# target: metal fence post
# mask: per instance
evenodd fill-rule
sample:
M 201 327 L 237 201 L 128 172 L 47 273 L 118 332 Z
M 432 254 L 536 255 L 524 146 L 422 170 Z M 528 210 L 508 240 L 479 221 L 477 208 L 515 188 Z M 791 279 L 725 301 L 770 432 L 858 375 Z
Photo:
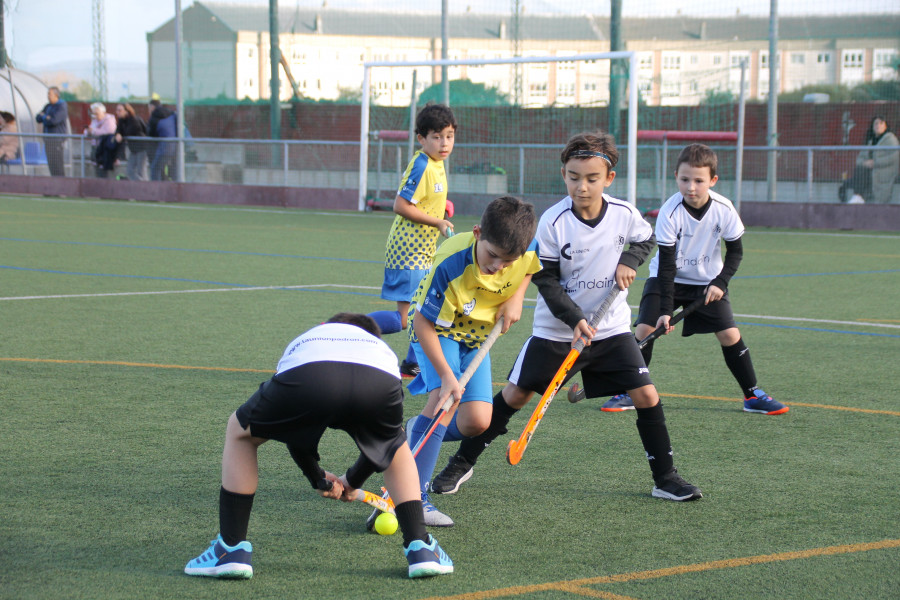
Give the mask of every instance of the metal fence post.
M 80 138 L 81 151 L 80 170 L 81 172 L 80 177 L 83 178 L 85 177 L 85 136 L 82 135 Z
M 814 157 L 812 148 L 807 148 L 807 176 L 808 198 L 808 202 L 811 203 L 813 202 L 813 159 Z
M 525 157 L 524 147 L 519 146 L 519 173 L 518 192 L 520 195 L 524 195 L 524 179 Z
M 283 146 L 283 159 L 284 181 L 284 185 L 286 188 L 289 184 L 289 157 L 288 153 L 289 151 L 289 147 L 287 141 L 282 142 Z

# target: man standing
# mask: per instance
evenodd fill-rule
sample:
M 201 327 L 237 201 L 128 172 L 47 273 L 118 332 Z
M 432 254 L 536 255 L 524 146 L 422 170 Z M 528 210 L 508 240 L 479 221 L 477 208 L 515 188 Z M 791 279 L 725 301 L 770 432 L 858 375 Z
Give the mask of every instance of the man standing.
M 36 121 L 43 124 L 43 133 L 48 134 L 60 134 L 60 137 L 51 137 L 45 138 L 45 146 L 49 169 L 51 176 L 65 176 L 64 151 L 66 139 L 61 136 L 68 133 L 68 122 L 67 103 L 60 98 L 60 89 L 54 86 L 49 88 L 47 93 L 48 103 L 36 117 Z

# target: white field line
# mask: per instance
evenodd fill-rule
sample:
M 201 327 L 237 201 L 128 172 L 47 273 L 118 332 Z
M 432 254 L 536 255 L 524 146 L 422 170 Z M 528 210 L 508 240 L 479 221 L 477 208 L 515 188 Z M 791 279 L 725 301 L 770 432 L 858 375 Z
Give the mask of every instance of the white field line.
M 201 289 L 106 293 L 29 296 L 0 297 L 0 301 L 31 300 L 82 298 L 94 298 L 124 296 L 159 295 L 176 294 L 228 292 L 315 289 L 328 288 L 358 290 L 380 290 L 379 286 L 359 286 L 340 284 L 311 284 L 309 285 L 291 285 Z M 797 317 L 789 317 L 765 315 L 739 314 L 735 313 L 735 317 L 777 321 L 786 321 L 838 325 L 861 326 L 892 329 L 900 329 L 900 324 L 888 323 L 878 323 L 862 321 L 846 321 Z M 525 302 L 536 303 L 538 298 L 525 298 Z M 638 306 L 631 306 L 632 310 L 637 310 Z
M 0 301 L 57 299 L 127 296 L 156 295 L 225 292 L 280 290 L 319 288 L 329 288 L 375 290 L 382 288 L 374 286 L 352 286 L 340 284 L 314 284 L 312 285 L 293 285 L 221 288 L 196 289 L 188 290 L 176 290 L 133 292 L 78 294 L 31 296 L 0 297 Z

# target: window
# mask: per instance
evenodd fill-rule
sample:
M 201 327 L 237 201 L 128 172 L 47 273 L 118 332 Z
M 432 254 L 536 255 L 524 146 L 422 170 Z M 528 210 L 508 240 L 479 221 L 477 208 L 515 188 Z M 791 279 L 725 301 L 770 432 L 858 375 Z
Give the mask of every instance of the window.
M 721 65 L 722 61 L 722 56 L 717 54 L 713 56 L 713 65 L 717 65 L 715 66 Z
M 681 67 L 681 56 L 663 56 L 663 61 L 662 68 L 668 70 L 679 70 Z
M 805 55 L 801 53 L 791 53 L 791 63 L 797 65 L 801 65 L 805 64 Z
M 842 67 L 845 69 L 863 69 L 864 54 L 862 50 L 847 50 L 843 52 L 842 63 Z
M 699 57 L 696 55 L 691 55 L 690 58 L 690 64 L 693 65 L 697 65 L 699 61 Z
M 819 53 L 817 56 L 817 63 L 822 64 L 826 64 L 830 63 L 830 54 L 828 53 Z
M 893 62 L 897 57 L 897 52 L 893 50 L 876 50 L 874 56 L 875 68 L 886 68 L 891 67 Z

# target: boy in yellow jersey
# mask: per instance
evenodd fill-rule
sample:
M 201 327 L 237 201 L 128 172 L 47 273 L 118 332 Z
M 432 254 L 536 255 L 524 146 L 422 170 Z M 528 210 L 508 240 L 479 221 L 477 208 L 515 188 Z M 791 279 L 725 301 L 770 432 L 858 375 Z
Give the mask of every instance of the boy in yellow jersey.
M 472 232 L 457 235 L 444 242 L 436 253 L 433 267 L 418 289 L 410 315 L 412 320 L 411 343 L 422 371 L 407 387 L 412 394 L 428 393 L 428 400 L 421 414 L 406 424 L 409 446 L 414 446 L 425 431 L 432 417 L 440 410 L 440 399 L 452 394 L 453 405 L 416 456 L 426 525 L 435 526 L 453 526 L 452 519 L 435 509 L 428 499 L 427 490 L 443 441 L 456 441 L 481 434 L 491 422 L 493 398 L 490 355 L 485 357 L 465 387 L 460 386 L 458 380 L 499 318 L 503 318 L 503 333 L 521 318 L 525 293 L 532 277 L 541 267 L 534 238 L 537 222 L 533 206 L 517 198 L 506 196 L 494 200 L 486 207 L 479 225 L 475 225 Z
M 448 158 L 453 149 L 457 124 L 453 113 L 446 105 L 428 104 L 420 111 L 416 119 L 416 133 L 421 149 L 416 152 L 405 171 L 393 207 L 396 216 L 387 239 L 382 299 L 397 301 L 397 311 L 377 311 L 370 314 L 385 335 L 407 329 L 407 317 L 411 301 L 419 285 L 431 267 L 439 234 L 448 237 L 453 234 L 452 223 L 444 218 L 447 202 L 447 179 L 443 161 Z M 415 378 L 419 370 L 411 345 L 406 358 L 401 363 L 401 375 Z

